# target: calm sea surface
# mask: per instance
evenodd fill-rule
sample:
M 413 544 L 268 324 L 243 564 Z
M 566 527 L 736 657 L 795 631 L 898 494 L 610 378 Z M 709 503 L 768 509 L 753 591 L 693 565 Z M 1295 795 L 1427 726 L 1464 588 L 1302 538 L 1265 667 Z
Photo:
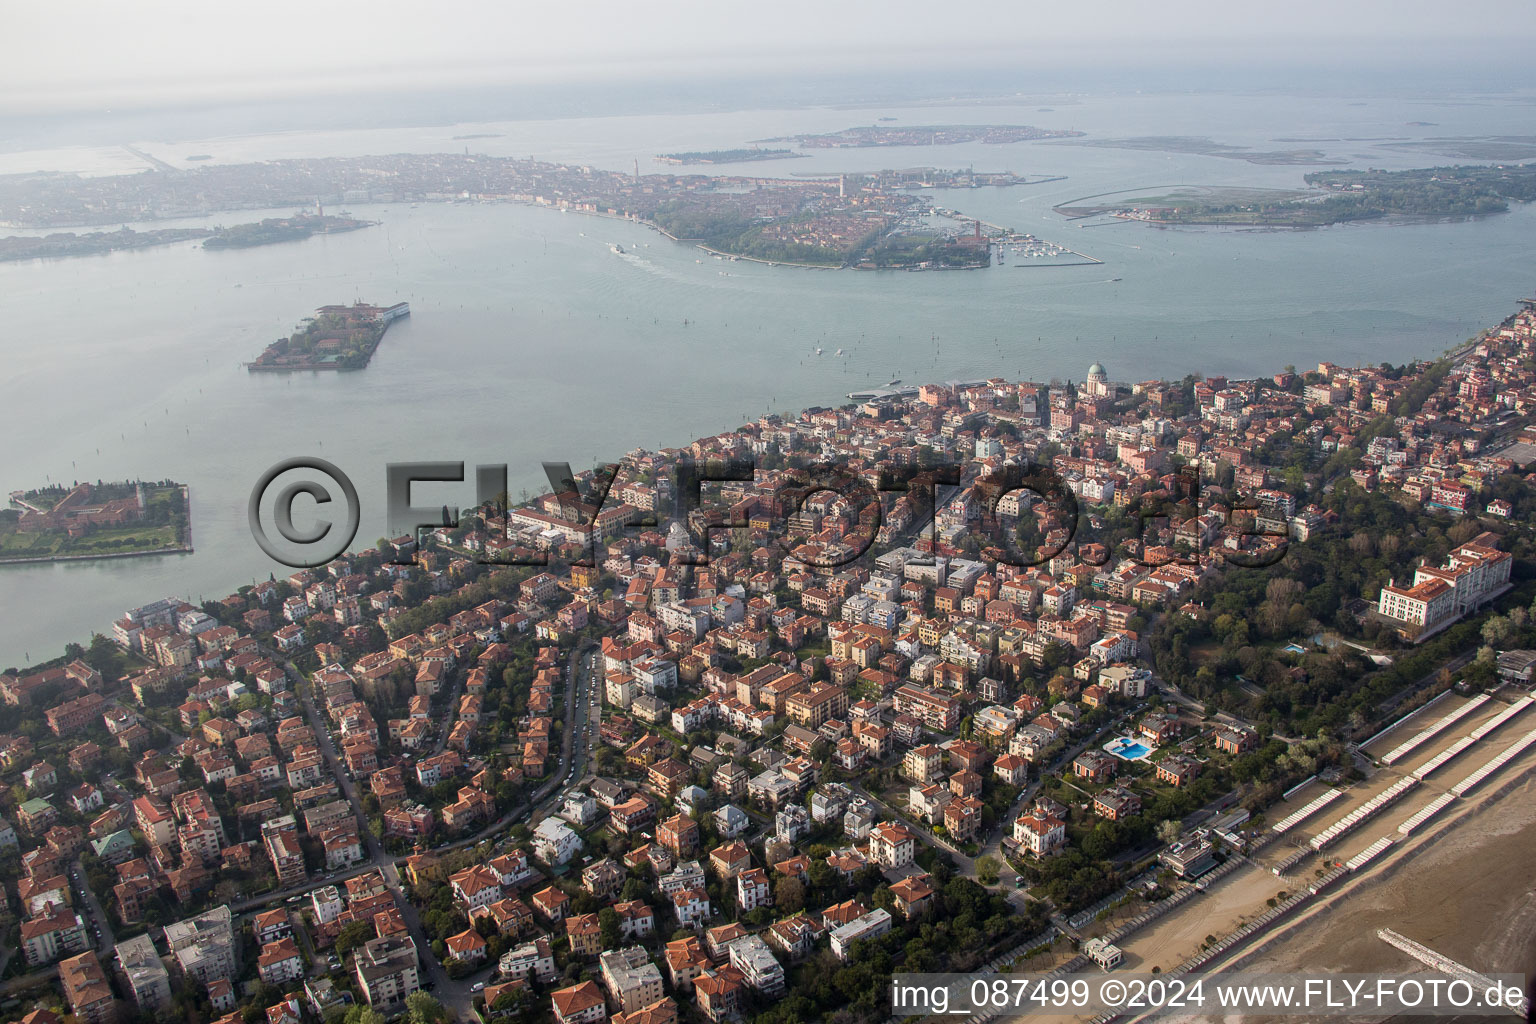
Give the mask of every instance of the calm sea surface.
M 542 459 L 587 465 L 633 448 L 677 445 L 767 412 L 839 403 L 851 389 L 886 383 L 988 377 L 1080 379 L 1095 359 L 1126 381 L 1204 372 L 1249 377 L 1292 365 L 1393 361 L 1435 354 L 1505 315 L 1536 289 L 1535 208 L 1470 223 L 1348 226 L 1308 232 L 1161 230 L 1131 223 L 1081 228 L 1050 211 L 1063 200 L 1119 189 L 1195 184 L 1298 187 L 1307 168 L 1183 154 L 1031 143 L 815 152 L 813 158 L 734 167 L 765 174 L 817 173 L 928 165 L 1068 176 L 1034 187 L 940 193 L 934 202 L 1080 249 L 1106 265 L 924 274 L 825 272 L 717 261 L 634 224 L 510 205 L 352 206 L 353 213 L 383 222 L 370 230 L 248 250 L 206 252 L 192 244 L 98 257 L 0 264 L 0 399 L 6 439 L 0 490 L 78 479 L 173 478 L 191 484 L 195 555 L 0 569 L 0 665 L 29 665 L 108 625 L 126 608 L 161 597 L 213 598 L 284 568 L 266 559 L 249 536 L 244 505 L 259 473 L 285 456 L 319 454 L 352 475 L 364 503 L 360 545 L 382 534 L 385 463 L 435 459 L 509 463 L 513 490 L 539 487 Z M 1379 148 L 1381 139 L 1536 133 L 1530 105 L 1495 100 L 1308 99 L 1266 95 L 1032 99 L 1022 104 L 612 118 L 142 142 L 137 147 L 173 164 L 200 153 L 220 161 L 461 149 L 657 171 L 654 152 L 733 147 L 768 136 L 843 128 L 890 115 L 896 123 L 1027 123 L 1086 131 L 1093 137 L 1200 135 L 1258 150 L 1317 148 L 1358 166 L 1409 167 L 1454 162 L 1434 155 Z M 413 317 L 391 329 L 368 369 L 345 375 L 250 376 L 240 366 L 321 304 L 410 301 Z M 0 173 L 42 168 L 113 174 L 141 166 L 123 150 L 82 148 L 0 153 Z M 417 488 L 418 502 L 469 504 L 473 485 Z M 205 221 L 234 224 L 258 216 L 245 210 Z

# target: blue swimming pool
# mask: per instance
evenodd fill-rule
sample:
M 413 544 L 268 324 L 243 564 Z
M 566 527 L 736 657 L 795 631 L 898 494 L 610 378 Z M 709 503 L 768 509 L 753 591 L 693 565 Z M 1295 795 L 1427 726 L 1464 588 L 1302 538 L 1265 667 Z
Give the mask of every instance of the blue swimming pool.
M 1121 736 L 1104 745 L 1103 749 L 1117 757 L 1129 761 L 1134 761 L 1143 759 L 1150 755 L 1152 748 L 1141 742 L 1129 736 Z

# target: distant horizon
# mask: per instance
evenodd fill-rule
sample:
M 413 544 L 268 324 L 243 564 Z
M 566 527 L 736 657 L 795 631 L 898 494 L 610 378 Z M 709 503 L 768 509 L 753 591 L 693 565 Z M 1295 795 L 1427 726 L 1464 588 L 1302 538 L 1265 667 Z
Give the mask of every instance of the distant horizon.
M 1379 98 L 1536 103 L 1536 87 L 1511 63 L 1464 63 L 1465 55 L 1441 48 L 1438 62 L 1425 63 L 1424 54 L 1408 54 L 1384 64 L 1355 63 L 1344 73 L 1321 54 L 1302 60 L 1242 59 L 1235 51 L 1219 50 L 1224 59 L 1171 65 L 1114 60 L 1110 64 L 1074 63 L 1070 54 L 1056 53 L 1057 68 L 1039 64 L 1016 68 L 929 65 L 917 74 L 891 66 L 837 74 L 771 75 L 737 66 L 727 75 L 680 70 L 627 80 L 558 78 L 534 81 L 438 82 L 420 87 L 334 80 L 307 93 L 299 82 L 257 94 L 198 93 L 195 98 L 141 97 L 134 101 L 30 108 L 0 90 L 0 152 L 76 145 L 111 145 L 153 137 L 166 142 L 278 132 L 448 126 L 468 124 L 822 107 L 848 110 L 850 126 L 871 121 L 884 106 L 975 105 L 975 117 L 945 123 L 995 123 L 987 111 L 1008 101 L 1066 103 L 1076 98 L 1152 95 L 1290 95 L 1315 98 Z
M 657 84 L 760 82 L 776 92 L 827 83 L 831 67 L 851 83 L 890 77 L 1007 77 L 1026 90 L 1080 89 L 1104 79 L 1178 88 L 1251 87 L 1254 76 L 1279 75 L 1267 87 L 1356 88 L 1375 77 L 1430 91 L 1458 82 L 1495 81 L 1521 85 L 1526 49 L 1519 34 L 1494 28 L 1518 24 L 1525 7 L 1514 0 L 1476 0 L 1453 8 L 1421 2 L 1301 0 L 1284 8 L 1235 7 L 1212 0 L 1177 0 L 1152 8 L 1122 0 L 1104 0 L 1087 13 L 982 0 L 946 8 L 941 18 L 927 5 L 897 0 L 877 8 L 785 0 L 770 18 L 743 19 L 727 6 L 685 0 L 658 12 L 608 0 L 595 0 L 576 20 L 554 6 L 444 0 L 427 20 L 401 0 L 378 0 L 361 16 L 347 6 L 274 0 L 257 11 L 156 0 L 72 12 L 65 4 L 8 9 L 10 58 L 0 70 L 0 117 L 86 112 L 177 109 L 310 98 L 581 87 L 626 91 Z

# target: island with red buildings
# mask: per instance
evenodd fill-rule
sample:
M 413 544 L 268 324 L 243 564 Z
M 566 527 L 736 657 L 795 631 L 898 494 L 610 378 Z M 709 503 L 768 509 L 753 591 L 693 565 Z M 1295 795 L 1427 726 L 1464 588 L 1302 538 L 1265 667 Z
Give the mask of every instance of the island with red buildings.
M 358 301 L 351 305 L 329 305 L 318 308 L 314 317 L 307 319 L 301 329 L 270 344 L 255 361 L 246 365 L 250 372 L 286 372 L 361 369 L 368 364 L 391 323 L 410 314 L 408 303 L 402 302 L 386 307 L 375 306 Z
M 119 557 L 192 551 L 187 486 L 167 480 L 157 482 L 137 481 L 60 484 L 9 494 L 10 508 L 0 509 L 0 564 Z

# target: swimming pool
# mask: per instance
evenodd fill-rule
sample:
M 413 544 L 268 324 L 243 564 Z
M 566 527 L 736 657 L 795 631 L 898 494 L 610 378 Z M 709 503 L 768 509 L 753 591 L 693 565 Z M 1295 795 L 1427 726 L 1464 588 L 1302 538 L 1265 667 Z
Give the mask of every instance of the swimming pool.
M 1127 761 L 1135 761 L 1144 759 L 1152 753 L 1152 748 L 1130 736 L 1121 736 L 1104 745 L 1103 749 L 1113 755 Z

